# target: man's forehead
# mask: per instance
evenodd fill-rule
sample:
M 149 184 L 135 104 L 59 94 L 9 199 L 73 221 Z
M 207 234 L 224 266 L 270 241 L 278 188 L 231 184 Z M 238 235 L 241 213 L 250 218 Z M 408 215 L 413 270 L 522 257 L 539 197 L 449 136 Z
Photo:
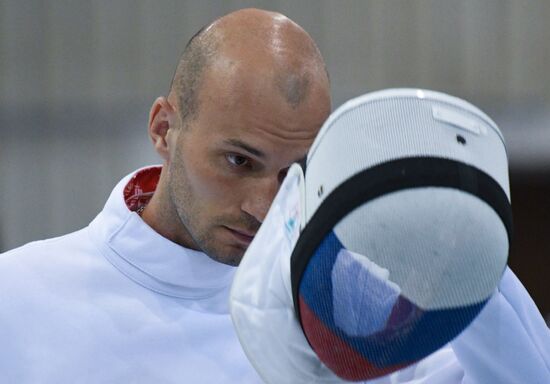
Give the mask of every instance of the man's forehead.
M 297 106 L 291 105 L 276 87 L 274 83 L 266 83 L 266 79 L 260 79 L 261 83 L 248 79 L 239 83 L 229 76 L 225 82 L 221 77 L 209 79 L 205 79 L 201 93 L 199 107 L 200 125 L 207 125 L 206 130 L 221 131 L 226 131 L 228 136 L 249 135 L 267 138 L 274 142 L 281 142 L 285 145 L 309 146 L 317 134 L 328 113 L 328 107 L 319 108 L 308 100 Z M 235 139 L 239 137 L 230 137 Z

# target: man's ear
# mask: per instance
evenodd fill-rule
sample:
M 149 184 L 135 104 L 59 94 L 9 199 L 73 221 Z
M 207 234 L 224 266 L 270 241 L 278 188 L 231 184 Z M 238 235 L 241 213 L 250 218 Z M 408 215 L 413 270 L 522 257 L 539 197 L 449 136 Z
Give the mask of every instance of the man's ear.
M 167 99 L 166 97 L 158 97 L 154 102 L 151 108 L 149 116 L 149 123 L 148 132 L 156 151 L 165 161 L 169 159 L 169 148 L 167 139 L 167 135 L 170 128 L 174 129 L 177 118 L 177 112 Z

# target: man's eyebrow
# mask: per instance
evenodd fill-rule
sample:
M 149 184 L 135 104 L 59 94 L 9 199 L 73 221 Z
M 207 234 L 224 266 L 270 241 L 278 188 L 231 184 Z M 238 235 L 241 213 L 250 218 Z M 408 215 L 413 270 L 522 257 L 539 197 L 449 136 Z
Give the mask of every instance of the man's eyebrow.
M 265 158 L 266 156 L 263 152 L 237 139 L 228 139 L 224 141 L 224 143 L 241 148 L 242 149 L 257 157 L 261 158 Z

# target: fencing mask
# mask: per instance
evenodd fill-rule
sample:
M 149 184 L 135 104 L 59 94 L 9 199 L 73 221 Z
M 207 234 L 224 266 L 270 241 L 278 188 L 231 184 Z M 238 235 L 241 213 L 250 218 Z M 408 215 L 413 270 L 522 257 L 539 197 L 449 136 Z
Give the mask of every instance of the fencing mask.
M 304 169 L 296 163 L 291 167 L 262 225 L 236 272 L 230 299 L 232 320 L 245 353 L 264 380 L 269 383 L 337 383 L 372 379 L 399 370 L 431 354 L 453 339 L 475 318 L 496 288 L 506 265 L 512 228 L 507 161 L 502 135 L 492 120 L 474 106 L 460 99 L 437 92 L 412 89 L 392 89 L 364 95 L 347 102 L 333 113 L 322 127 L 308 154 Z

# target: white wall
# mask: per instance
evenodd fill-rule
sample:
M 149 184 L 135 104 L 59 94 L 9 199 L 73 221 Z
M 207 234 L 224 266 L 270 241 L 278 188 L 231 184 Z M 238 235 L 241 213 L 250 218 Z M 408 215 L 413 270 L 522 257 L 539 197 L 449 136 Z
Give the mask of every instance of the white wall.
M 115 182 L 131 169 L 157 160 L 148 142 L 146 127 L 148 108 L 156 96 L 166 92 L 177 60 L 185 43 L 200 27 L 228 11 L 245 6 L 255 6 L 282 11 L 303 26 L 318 42 L 331 74 L 335 107 L 349 98 L 370 90 L 400 86 L 411 86 L 435 89 L 468 99 L 488 111 L 501 127 L 507 140 L 512 167 L 521 170 L 537 169 L 550 173 L 550 43 L 550 2 L 545 0 L 516 1 L 494 0 L 337 0 L 206 1 L 162 0 L 73 1 L 65 0 L 0 0 L 0 250 L 8 249 L 34 239 L 60 234 L 84 226 L 100 209 Z

